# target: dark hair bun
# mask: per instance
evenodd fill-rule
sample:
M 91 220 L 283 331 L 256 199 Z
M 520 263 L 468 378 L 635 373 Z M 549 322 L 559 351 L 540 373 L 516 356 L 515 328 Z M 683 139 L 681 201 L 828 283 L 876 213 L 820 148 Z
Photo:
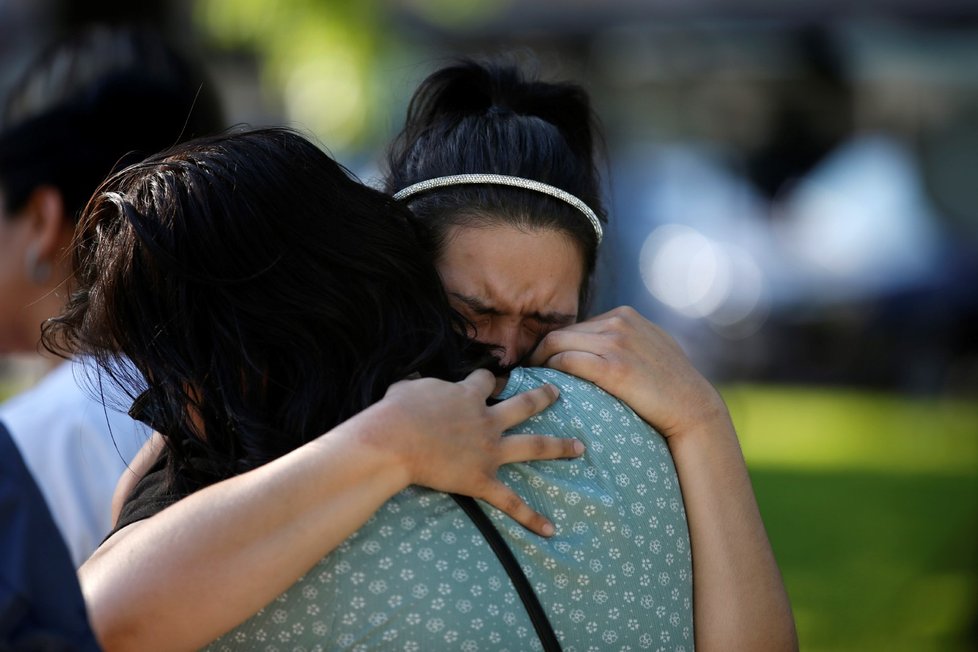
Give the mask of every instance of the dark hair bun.
M 555 126 L 576 155 L 591 159 L 593 146 L 592 125 L 594 119 L 588 93 L 577 84 L 558 82 L 543 82 L 526 78 L 521 69 L 509 63 L 462 60 L 432 74 L 419 87 L 408 108 L 407 126 L 422 132 L 443 121 L 459 121 L 467 117 L 490 115 L 501 117 L 511 114 L 538 118 Z

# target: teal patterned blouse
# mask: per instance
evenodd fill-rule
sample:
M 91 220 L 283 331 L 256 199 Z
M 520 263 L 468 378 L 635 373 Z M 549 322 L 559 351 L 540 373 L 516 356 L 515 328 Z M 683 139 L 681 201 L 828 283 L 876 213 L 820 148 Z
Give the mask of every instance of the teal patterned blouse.
M 502 399 L 545 383 L 555 384 L 562 393 L 556 404 L 512 431 L 580 438 L 588 448 L 580 459 L 512 464 L 502 468 L 500 478 L 555 523 L 556 535 L 548 539 L 532 534 L 495 509 L 480 502 L 516 556 L 540 600 L 565 651 L 645 650 L 693 651 L 692 573 L 689 535 L 678 478 L 665 440 L 626 406 L 589 382 L 549 369 L 515 369 L 502 395 Z M 531 622 L 509 578 L 478 530 L 448 495 L 413 486 L 393 497 L 361 528 L 268 606 L 205 648 L 212 651 L 247 650 L 282 652 L 289 650 L 508 651 L 542 650 Z

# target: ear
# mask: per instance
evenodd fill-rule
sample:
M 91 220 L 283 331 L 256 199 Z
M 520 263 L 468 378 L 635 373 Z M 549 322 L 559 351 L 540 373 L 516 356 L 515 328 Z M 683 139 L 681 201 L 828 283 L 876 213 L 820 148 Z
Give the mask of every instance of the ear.
M 38 260 L 56 266 L 62 253 L 70 241 L 74 230 L 74 223 L 69 216 L 65 215 L 63 198 L 59 190 L 51 185 L 43 185 L 33 189 L 22 211 L 29 224 L 32 245 L 35 249 Z

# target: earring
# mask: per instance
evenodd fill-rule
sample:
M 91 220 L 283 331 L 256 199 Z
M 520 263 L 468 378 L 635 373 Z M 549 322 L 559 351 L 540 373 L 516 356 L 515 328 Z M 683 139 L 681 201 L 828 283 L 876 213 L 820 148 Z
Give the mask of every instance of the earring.
M 25 256 L 25 265 L 28 278 L 34 283 L 38 285 L 43 285 L 51 278 L 51 266 L 49 262 L 40 260 L 39 248 L 35 246 L 32 246 L 27 249 Z

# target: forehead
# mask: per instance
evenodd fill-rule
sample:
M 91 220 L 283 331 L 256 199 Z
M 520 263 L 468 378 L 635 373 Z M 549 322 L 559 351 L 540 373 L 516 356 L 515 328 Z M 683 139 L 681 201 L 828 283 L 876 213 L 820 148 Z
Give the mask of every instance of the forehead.
M 579 249 L 568 235 L 552 229 L 522 230 L 506 224 L 495 224 L 487 226 L 452 226 L 449 230 L 437 264 L 439 273 L 447 290 L 486 301 L 499 311 L 509 314 L 540 312 L 559 312 L 576 315 L 580 288 L 584 280 L 584 263 Z

